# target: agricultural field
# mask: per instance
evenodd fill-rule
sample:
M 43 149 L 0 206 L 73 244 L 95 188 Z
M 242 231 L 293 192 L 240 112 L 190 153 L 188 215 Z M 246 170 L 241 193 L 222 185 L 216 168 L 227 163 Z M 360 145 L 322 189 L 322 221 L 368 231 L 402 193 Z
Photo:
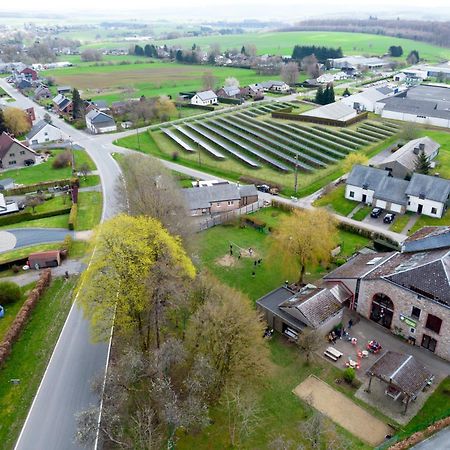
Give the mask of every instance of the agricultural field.
M 206 48 L 212 44 L 219 44 L 222 50 L 236 48 L 240 49 L 244 45 L 255 44 L 258 54 L 290 55 L 295 44 L 308 45 L 324 45 L 332 47 L 341 47 L 345 55 L 365 54 L 376 55 L 384 55 L 391 45 L 401 45 L 404 52 L 404 60 L 411 50 L 418 50 L 421 57 L 431 62 L 450 59 L 450 49 L 444 48 L 421 42 L 395 37 L 357 33 L 311 31 L 303 32 L 269 32 L 228 35 L 219 35 L 199 37 L 189 37 L 174 39 L 167 41 L 155 41 L 155 44 L 179 46 L 190 49 L 194 43 L 201 48 Z M 104 41 L 98 41 L 87 44 L 84 48 L 128 48 L 131 43 L 118 39 Z M 142 45 L 150 42 L 135 42 Z
M 339 129 L 300 122 L 272 119 L 270 113 L 274 110 L 297 104 L 279 102 L 259 104 L 232 112 L 225 112 L 206 115 L 197 120 L 176 121 L 161 129 L 141 136 L 139 146 L 135 135 L 119 140 L 116 144 L 150 153 L 161 158 L 172 159 L 187 166 L 199 168 L 219 176 L 244 182 L 264 182 L 281 187 L 286 194 L 291 194 L 294 186 L 295 171 L 297 166 L 299 194 L 307 196 L 306 190 L 313 186 L 313 191 L 321 188 L 313 183 L 325 184 L 340 176 L 341 163 L 348 153 L 358 150 L 370 154 L 378 151 L 390 141 L 394 139 L 399 127 L 389 122 L 368 121 L 359 123 L 347 129 Z
M 96 65 L 83 65 L 65 68 L 42 71 L 43 76 L 50 76 L 54 78 L 57 84 L 73 86 L 83 91 L 83 96 L 87 98 L 106 100 L 108 102 L 123 100 L 125 96 L 137 97 L 143 95 L 150 97 L 161 95 L 170 95 L 175 99 L 180 92 L 187 91 L 196 91 L 202 88 L 202 75 L 209 70 L 217 79 L 217 86 L 222 86 L 226 78 L 231 77 L 237 78 L 242 86 L 275 78 L 272 76 L 265 76 L 259 75 L 253 70 L 234 68 L 181 64 L 173 62 L 147 62 L 140 64 L 94 66 Z

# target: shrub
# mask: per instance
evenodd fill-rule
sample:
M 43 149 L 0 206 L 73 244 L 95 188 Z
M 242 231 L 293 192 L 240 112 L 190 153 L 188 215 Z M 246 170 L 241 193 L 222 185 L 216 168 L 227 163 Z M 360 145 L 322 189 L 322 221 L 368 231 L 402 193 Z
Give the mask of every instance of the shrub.
M 349 367 L 345 369 L 343 373 L 343 378 L 348 384 L 352 384 L 355 378 L 355 369 Z
M 20 300 L 21 296 L 21 290 L 19 286 L 15 283 L 7 281 L 8 282 L 0 282 L 0 304 L 3 305 L 14 303 Z
M 73 240 L 71 235 L 69 234 L 68 233 L 65 237 L 63 242 L 60 248 L 61 251 L 66 251 L 68 255 L 69 254 L 72 246 Z
M 11 268 L 14 273 L 18 273 L 20 271 L 20 267 L 18 266 L 19 265 L 13 264 Z
M 54 169 L 58 169 L 67 167 L 71 165 L 71 161 L 72 159 L 70 151 L 65 151 L 61 153 L 58 153 L 54 160 L 53 161 L 52 166 Z
M 245 219 L 245 223 L 257 229 L 261 230 L 265 228 L 266 227 L 266 223 L 263 221 L 257 218 L 253 217 L 246 217 Z
M 77 218 L 77 205 L 78 204 L 74 203 L 71 208 L 70 211 L 68 225 L 69 230 L 74 230 L 76 226 Z
M 176 151 L 175 150 L 172 154 L 172 159 L 173 161 L 177 161 L 179 158 L 179 153 Z

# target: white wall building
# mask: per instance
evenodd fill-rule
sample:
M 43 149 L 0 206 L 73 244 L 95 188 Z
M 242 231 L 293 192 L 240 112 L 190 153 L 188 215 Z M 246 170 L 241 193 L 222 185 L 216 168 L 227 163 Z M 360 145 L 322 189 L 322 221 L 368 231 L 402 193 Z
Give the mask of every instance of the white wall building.
M 211 90 L 207 90 L 209 91 L 204 91 L 196 93 L 191 99 L 191 104 L 196 105 L 203 106 L 214 105 L 218 103 L 218 98 L 216 94 Z
M 117 127 L 113 117 L 110 116 L 102 112 L 95 110 L 91 110 L 85 117 L 86 125 L 89 131 L 90 131 L 94 134 L 98 134 L 117 131 Z
M 362 92 L 351 95 L 342 99 L 341 102 L 351 107 L 356 110 L 361 111 L 367 111 L 374 112 L 376 103 L 380 100 L 394 95 L 398 93 L 397 87 L 394 89 L 386 85 L 378 87 L 372 87 L 367 89 Z
M 35 145 L 43 144 L 51 142 L 66 140 L 68 139 L 68 135 L 54 125 L 50 124 L 43 120 L 41 120 L 34 125 L 26 137 L 31 147 Z

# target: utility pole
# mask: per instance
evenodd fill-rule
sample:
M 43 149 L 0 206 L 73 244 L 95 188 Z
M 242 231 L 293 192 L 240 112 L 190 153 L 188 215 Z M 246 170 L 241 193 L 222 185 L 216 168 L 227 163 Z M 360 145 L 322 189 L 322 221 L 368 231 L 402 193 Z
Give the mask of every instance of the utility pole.
M 296 154 L 295 157 L 295 168 L 294 177 L 295 175 L 294 184 L 294 190 L 295 194 L 297 194 L 298 184 L 298 154 Z

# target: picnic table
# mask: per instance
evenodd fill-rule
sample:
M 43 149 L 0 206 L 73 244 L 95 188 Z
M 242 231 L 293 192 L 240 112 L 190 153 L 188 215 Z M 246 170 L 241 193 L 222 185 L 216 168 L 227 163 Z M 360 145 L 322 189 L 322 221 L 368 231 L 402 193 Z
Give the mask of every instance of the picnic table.
M 342 355 L 343 357 L 343 353 L 331 346 L 330 346 L 325 350 L 324 355 L 326 356 L 334 361 L 337 361 Z

